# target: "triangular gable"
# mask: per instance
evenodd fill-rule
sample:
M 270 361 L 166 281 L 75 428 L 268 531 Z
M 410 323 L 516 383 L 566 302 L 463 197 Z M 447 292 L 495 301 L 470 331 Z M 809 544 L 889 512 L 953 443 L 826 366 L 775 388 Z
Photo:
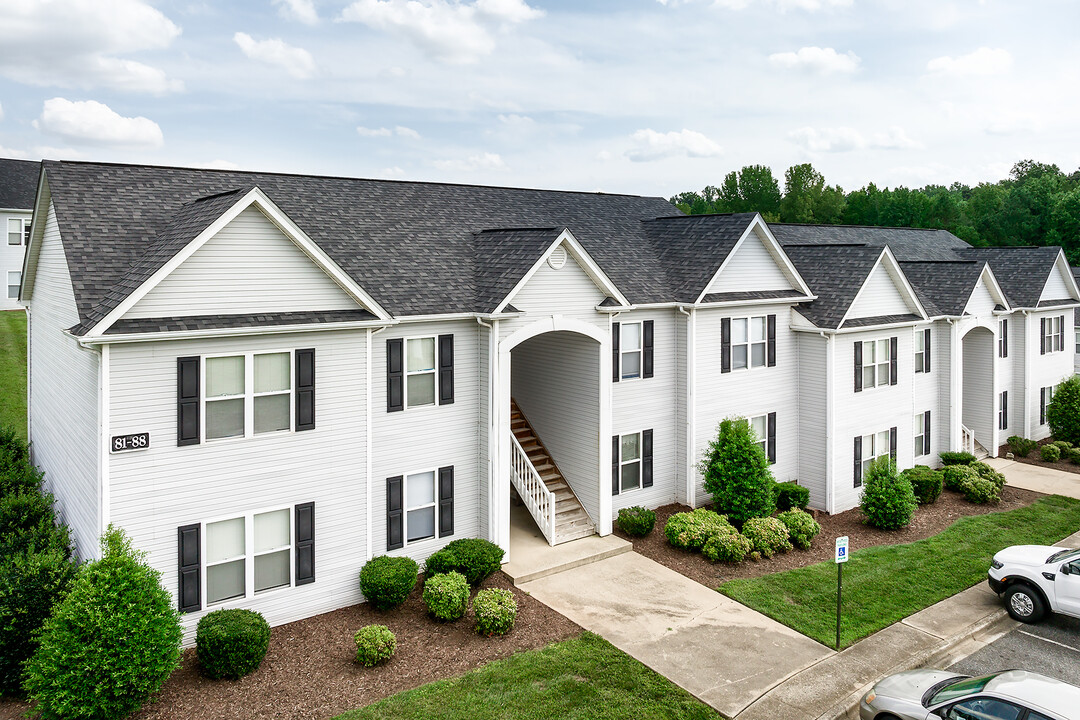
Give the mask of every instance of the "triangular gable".
M 724 260 L 695 302 L 700 303 L 706 295 L 731 292 L 795 290 L 808 296 L 812 293 L 761 217 L 757 215 Z
M 1057 300 L 1080 300 L 1075 280 L 1063 254 L 1060 252 L 1044 285 L 1039 302 Z
M 999 306 L 1008 308 L 1008 303 L 988 264 L 984 264 L 978 280 L 969 298 L 964 310 L 964 314 L 975 315 L 986 315 L 992 313 L 995 307 Z
M 851 319 L 907 315 L 915 315 L 925 318 L 926 314 L 913 289 L 901 270 L 890 250 L 886 247 L 869 273 L 848 309 L 841 324 Z

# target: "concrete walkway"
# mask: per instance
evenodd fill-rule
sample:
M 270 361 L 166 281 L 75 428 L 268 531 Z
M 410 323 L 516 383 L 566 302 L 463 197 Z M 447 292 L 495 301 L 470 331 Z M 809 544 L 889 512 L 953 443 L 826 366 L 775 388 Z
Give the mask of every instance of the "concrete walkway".
M 1055 494 L 1080 499 L 1080 474 L 999 458 L 995 458 L 984 461 L 1006 476 L 1006 484 L 1046 494 Z

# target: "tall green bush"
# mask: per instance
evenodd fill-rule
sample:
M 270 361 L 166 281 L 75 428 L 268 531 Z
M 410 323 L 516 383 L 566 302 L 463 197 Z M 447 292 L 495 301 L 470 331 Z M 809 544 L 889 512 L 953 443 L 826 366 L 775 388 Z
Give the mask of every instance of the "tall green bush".
M 110 526 L 101 540 L 102 558 L 81 566 L 69 594 L 61 601 L 41 631 L 39 648 L 26 667 L 25 689 L 35 703 L 35 709 L 46 720 L 114 720 L 138 710 L 179 664 L 181 625 L 170 594 L 160 585 L 160 574 L 145 563 L 145 554 L 134 549 L 123 531 Z
M 360 587 L 365 598 L 377 609 L 384 610 L 393 608 L 405 602 L 416 585 L 418 573 L 418 564 L 409 557 L 395 557 L 383 555 L 374 557 L 365 563 L 360 572 Z
M 1046 419 L 1054 439 L 1066 441 L 1073 445 L 1080 445 L 1080 377 L 1072 376 L 1056 386 L 1052 399 L 1046 406 Z
M 739 525 L 752 518 L 771 516 L 775 509 L 774 479 L 766 456 L 745 419 L 724 419 L 719 426 L 717 438 L 712 440 L 699 467 L 704 479 L 705 490 L 711 494 L 717 512 L 727 515 L 732 522 Z
M 880 529 L 893 530 L 905 527 L 909 524 L 917 506 L 917 502 L 910 481 L 899 473 L 894 462 L 887 456 L 875 460 L 870 464 L 865 474 L 861 508 L 867 523 Z

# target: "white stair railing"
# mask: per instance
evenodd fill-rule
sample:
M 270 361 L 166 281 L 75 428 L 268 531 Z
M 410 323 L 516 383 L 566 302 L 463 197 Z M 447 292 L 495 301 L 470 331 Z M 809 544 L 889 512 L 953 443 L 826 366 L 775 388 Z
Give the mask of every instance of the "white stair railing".
M 961 450 L 974 455 L 975 453 L 975 437 L 973 431 L 964 425 L 962 423 L 961 428 L 962 433 Z
M 550 545 L 554 545 L 555 517 L 555 496 L 547 487 L 515 436 L 511 433 L 512 448 L 511 465 L 511 479 L 516 490 Z

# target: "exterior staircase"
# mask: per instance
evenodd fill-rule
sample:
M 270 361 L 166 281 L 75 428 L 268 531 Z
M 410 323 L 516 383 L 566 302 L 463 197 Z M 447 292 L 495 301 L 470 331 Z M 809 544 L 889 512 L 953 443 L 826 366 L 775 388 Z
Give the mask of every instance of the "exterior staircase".
M 554 519 L 554 531 L 548 538 L 549 544 L 554 545 L 595 534 L 595 528 L 587 513 L 515 401 L 511 400 L 511 431 L 535 472 L 553 497 L 555 506 Z M 543 518 L 537 518 L 534 510 L 530 508 L 539 527 L 546 532 Z

